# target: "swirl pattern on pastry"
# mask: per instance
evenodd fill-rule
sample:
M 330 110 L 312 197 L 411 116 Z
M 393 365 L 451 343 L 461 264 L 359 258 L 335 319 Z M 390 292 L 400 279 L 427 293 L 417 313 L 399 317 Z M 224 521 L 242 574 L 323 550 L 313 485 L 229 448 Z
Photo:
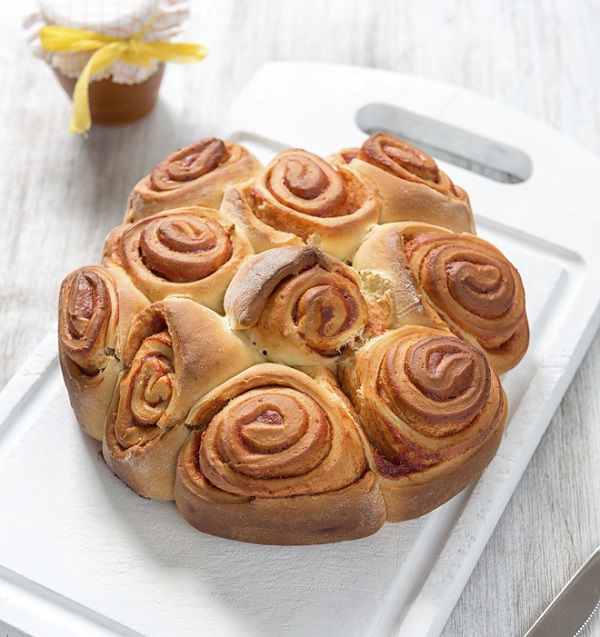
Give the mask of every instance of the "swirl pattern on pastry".
M 206 138 L 177 150 L 160 162 L 149 175 L 141 180 L 130 194 L 125 222 L 132 222 L 164 210 L 189 206 L 199 206 L 213 208 L 219 207 L 225 188 L 233 184 L 245 181 L 257 175 L 262 167 L 257 159 L 242 146 L 215 138 Z
M 240 269 L 230 284 L 225 297 L 225 310 L 233 329 L 246 330 L 252 342 L 269 360 L 294 365 L 324 364 L 333 362 L 346 347 L 357 347 L 368 321 L 368 308 L 360 290 L 360 279 L 352 269 L 336 259 L 313 247 L 307 246 L 300 248 L 292 247 L 272 249 L 250 258 Z
M 88 266 L 74 271 L 65 278 L 61 286 L 59 302 L 59 358 L 72 406 L 79 422 L 85 431 L 97 440 L 101 440 L 119 374 L 122 368 L 120 360 L 122 346 L 133 314 L 148 304 L 148 300 L 123 278 L 116 277 L 117 273 L 101 266 Z
M 211 172 L 231 158 L 231 149 L 222 140 L 214 138 L 208 138 L 199 141 L 185 148 L 177 150 L 159 163 L 154 169 L 148 178 L 150 186 L 157 191 L 175 190 L 180 188 L 182 184 L 196 180 Z
M 191 207 L 162 212 L 143 219 L 133 224 L 121 226 L 121 236 L 109 238 L 114 247 L 104 249 L 109 256 L 118 249 L 118 261 L 129 275 L 136 286 L 154 302 L 172 294 L 186 295 L 218 312 L 222 312 L 222 302 L 226 287 L 244 259 L 253 252 L 248 240 L 229 222 L 216 211 L 206 208 Z
M 448 176 L 440 170 L 435 161 L 423 151 L 412 145 L 391 135 L 384 133 L 378 133 L 368 138 L 363 144 L 360 155 L 369 162 L 400 178 L 425 185 L 451 198 L 466 200 L 466 192 L 454 185 Z
M 383 201 L 380 223 L 409 220 L 433 223 L 450 229 L 456 232 L 476 232 L 468 196 L 465 191 L 454 184 L 448 176 L 429 155 L 412 145 L 387 133 L 380 132 L 368 137 L 360 148 L 346 149 L 331 158 L 332 163 L 339 165 L 348 165 L 375 183 Z
M 189 299 L 170 297 L 165 300 L 148 306 L 134 318 L 122 361 L 126 368 L 119 385 L 119 398 L 113 419 L 106 428 L 103 444 L 103 452 L 106 462 L 116 474 L 141 495 L 158 499 L 172 499 L 174 478 L 177 455 L 189 433 L 184 422 L 193 402 L 221 381 L 253 364 L 258 358 L 252 350 L 227 329 L 223 318 Z
M 107 270 L 98 266 L 89 266 L 75 271 L 66 277 L 62 283 L 59 304 L 59 335 L 61 350 L 86 375 L 93 376 L 105 368 L 115 347 L 118 316 L 118 304 L 115 280 Z
M 378 221 L 380 209 L 380 198 L 371 183 L 345 167 L 336 168 L 318 156 L 301 149 L 293 149 L 279 153 L 254 181 L 251 191 L 255 204 L 252 214 L 264 230 L 265 225 L 277 231 L 291 234 L 301 238 L 305 243 L 316 245 L 325 252 L 344 261 L 356 248 L 363 234 Z M 248 225 L 253 226 L 250 219 Z
M 306 527 L 296 528 L 295 533 L 308 533 L 315 542 L 325 531 L 346 535 L 364 534 L 363 519 L 365 509 L 375 516 L 369 525 L 380 525 L 383 517 L 382 503 L 375 484 L 365 477 L 368 469 L 355 418 L 340 399 L 332 375 L 312 378 L 304 373 L 287 367 L 267 363 L 253 367 L 215 389 L 197 404 L 190 413 L 188 425 L 201 428 L 181 452 L 176 499 L 185 516 L 197 527 L 204 528 L 211 525 L 210 515 L 203 517 L 193 515 L 189 500 L 193 497 L 197 507 L 218 506 L 225 495 L 237 504 L 250 505 L 241 528 L 237 524 L 223 532 L 240 540 L 259 531 L 263 542 L 278 543 L 283 527 L 289 526 L 288 514 L 295 528 L 300 514 Z M 356 510 L 343 514 L 344 523 L 340 529 L 332 530 L 332 524 L 339 514 L 328 509 L 343 494 L 356 499 Z M 255 519 L 253 510 L 264 508 L 272 513 Z M 318 503 L 322 494 L 328 495 L 321 508 Z
M 116 440 L 124 448 L 136 445 L 144 445 L 160 434 L 161 430 L 170 428 L 165 412 L 170 404 L 175 388 L 175 373 L 172 344 L 169 332 L 165 329 L 146 338 L 130 365 L 122 385 L 115 431 Z
M 445 331 L 422 327 L 407 326 L 393 331 L 374 341 L 358 353 L 356 362 L 363 389 L 363 402 L 358 398 L 359 412 L 363 414 L 367 434 L 376 447 L 391 461 L 406 472 L 421 470 L 467 450 L 481 441 L 497 423 L 504 407 L 504 400 L 498 377 L 491 371 L 484 355 L 477 349 Z
M 313 493 L 316 487 L 304 477 L 314 472 L 331 452 L 331 426 L 322 408 L 310 397 L 291 388 L 275 387 L 268 390 L 255 390 L 235 398 L 214 418 L 204 437 L 199 459 L 200 467 L 204 475 L 216 486 L 224 490 L 242 495 L 264 497 L 283 496 L 301 493 Z M 342 486 L 333 484 L 334 489 Z
M 449 499 L 481 473 L 497 449 L 506 417 L 506 399 L 499 380 L 481 351 L 445 330 L 409 325 L 390 332 L 368 344 L 338 368 L 342 385 L 356 408 L 365 432 L 373 448 L 372 461 L 384 483 L 388 480 L 392 483 L 384 493 L 388 507 L 388 519 L 403 519 L 420 515 Z M 410 503 L 393 495 L 398 488 L 409 490 L 418 484 L 423 502 Z M 456 467 L 464 466 L 464 471 L 456 473 Z
M 525 293 L 519 273 L 500 251 L 489 243 L 477 237 L 466 234 L 458 235 L 446 232 L 436 232 L 434 227 L 430 232 L 420 232 L 413 236 L 408 225 L 405 248 L 408 261 L 425 293 L 454 331 L 482 349 L 498 373 L 502 373 L 514 367 L 524 355 L 529 341 L 529 330 L 525 307 Z

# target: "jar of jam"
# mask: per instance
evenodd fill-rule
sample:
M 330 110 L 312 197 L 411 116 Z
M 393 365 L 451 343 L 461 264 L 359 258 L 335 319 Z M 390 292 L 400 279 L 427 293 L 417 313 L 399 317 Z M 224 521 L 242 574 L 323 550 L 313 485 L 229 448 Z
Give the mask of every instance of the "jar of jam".
M 50 27 L 65 27 L 69 38 L 77 37 L 78 30 L 89 31 L 102 43 L 127 42 L 130 38 L 142 40 L 144 44 L 170 42 L 179 36 L 189 15 L 189 2 L 185 0 L 104 0 L 100 2 L 89 0 L 39 0 L 39 9 L 24 20 L 26 37 L 34 53 L 48 63 L 68 95 L 72 97 L 79 78 L 97 50 L 49 50 L 44 36 Z M 87 91 L 92 124 L 107 126 L 118 126 L 132 123 L 148 115 L 155 106 L 165 66 L 160 57 L 144 60 L 144 64 L 131 63 L 131 56 L 123 56 L 108 67 L 90 76 Z M 201 45 L 178 45 L 198 48 L 197 60 L 203 57 Z

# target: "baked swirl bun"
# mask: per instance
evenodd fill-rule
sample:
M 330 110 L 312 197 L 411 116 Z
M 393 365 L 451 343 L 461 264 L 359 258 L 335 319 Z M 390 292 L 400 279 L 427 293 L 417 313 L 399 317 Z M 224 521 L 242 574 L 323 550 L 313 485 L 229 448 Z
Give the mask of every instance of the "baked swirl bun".
M 357 247 L 361 238 L 369 228 L 378 222 L 380 210 L 380 198 L 372 183 L 344 166 L 336 168 L 318 156 L 301 149 L 292 149 L 278 154 L 252 183 L 250 191 L 242 189 L 224 198 L 222 209 L 225 214 L 230 214 L 244 229 L 257 251 L 296 243 L 295 237 L 300 238 L 303 243 L 315 245 L 325 252 L 342 260 L 347 259 Z
M 225 298 L 225 311 L 232 329 L 245 331 L 255 347 L 269 360 L 296 366 L 333 363 L 344 349 L 356 347 L 360 344 L 362 334 L 368 322 L 368 308 L 360 290 L 360 278 L 350 267 L 312 246 L 275 248 L 254 256 L 247 260 L 237 272 L 228 289 Z
M 519 273 L 509 260 L 492 244 L 474 235 L 464 234 L 457 235 L 438 228 L 421 224 L 402 224 L 399 229 L 404 236 L 406 256 L 413 272 L 425 294 L 454 332 L 483 350 L 497 373 L 503 373 L 514 367 L 523 358 L 529 343 L 529 329 L 525 303 L 525 293 Z
M 310 544 L 359 538 L 375 532 L 383 523 L 385 514 L 381 493 L 367 462 L 354 414 L 340 398 L 340 392 L 330 371 L 317 370 L 314 379 L 302 372 L 283 366 L 266 363 L 248 369 L 206 395 L 191 411 L 187 424 L 198 429 L 182 450 L 179 460 L 175 492 L 176 503 L 184 518 L 199 530 L 227 538 L 269 544 Z
M 149 305 L 134 318 L 122 361 L 126 369 L 119 383 L 117 407 L 107 425 L 103 441 L 103 457 L 112 471 L 134 490 L 145 497 L 164 500 L 172 499 L 177 454 L 189 434 L 184 422 L 194 401 L 225 379 L 257 362 L 259 356 L 228 329 L 223 318 L 189 299 L 170 297 L 166 300 Z
M 72 407 L 79 423 L 88 434 L 97 440 L 102 440 L 105 424 L 111 408 L 118 377 L 123 367 L 120 360 L 132 317 L 150 302 L 119 272 L 100 266 L 87 266 L 74 271 L 63 280 L 60 291 L 58 328 L 59 340 L 59 359 Z
M 364 176 L 373 181 L 382 197 L 381 224 L 397 221 L 421 221 L 446 227 L 456 232 L 476 232 L 468 196 L 464 190 L 455 185 L 430 156 L 412 145 L 389 134 L 380 132 L 368 137 L 361 147 L 342 150 L 331 158 L 332 163 L 339 165 L 348 165 Z
M 244 259 L 253 253 L 250 243 L 240 231 L 217 211 L 209 208 L 189 207 L 161 212 L 131 224 L 124 224 L 109 236 L 105 250 L 105 263 L 115 263 L 123 268 L 137 287 L 152 301 L 158 301 L 169 295 L 185 295 L 218 312 L 223 310 L 223 297 L 228 284 Z
M 435 508 L 458 493 L 479 476 L 493 457 L 500 443 L 507 410 L 505 395 L 498 378 L 481 351 L 444 330 L 419 326 L 407 325 L 373 340 L 351 358 L 343 362 L 338 369 L 342 385 L 358 412 L 363 429 L 371 445 L 371 466 L 378 476 L 386 503 L 388 520 L 397 521 L 420 516 Z
M 245 181 L 257 175 L 262 167 L 260 163 L 244 146 L 214 138 L 205 138 L 174 152 L 160 162 L 149 175 L 140 180 L 129 196 L 125 222 L 132 222 L 164 210 L 189 206 L 200 206 L 218 209 L 225 189 L 232 184 Z

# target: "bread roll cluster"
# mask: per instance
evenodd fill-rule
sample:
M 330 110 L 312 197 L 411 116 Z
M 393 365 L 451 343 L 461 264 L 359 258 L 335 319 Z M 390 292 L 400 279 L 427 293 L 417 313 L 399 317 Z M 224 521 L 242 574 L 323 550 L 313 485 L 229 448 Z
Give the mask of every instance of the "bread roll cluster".
M 123 223 L 108 235 L 100 264 L 79 268 L 64 279 L 59 298 L 59 357 L 70 401 L 83 431 L 102 443 L 103 458 L 116 476 L 145 498 L 174 500 L 182 516 L 198 530 L 226 538 L 266 544 L 313 544 L 362 538 L 374 533 L 387 521 L 395 522 L 422 516 L 456 495 L 481 474 L 500 446 L 508 405 L 499 377 L 522 359 L 529 340 L 523 285 L 516 269 L 496 247 L 477 236 L 468 197 L 425 153 L 385 133 L 368 137 L 361 148 L 343 149 L 326 159 L 301 149 L 284 150 L 264 168 L 244 146 L 207 138 L 171 154 L 133 188 Z

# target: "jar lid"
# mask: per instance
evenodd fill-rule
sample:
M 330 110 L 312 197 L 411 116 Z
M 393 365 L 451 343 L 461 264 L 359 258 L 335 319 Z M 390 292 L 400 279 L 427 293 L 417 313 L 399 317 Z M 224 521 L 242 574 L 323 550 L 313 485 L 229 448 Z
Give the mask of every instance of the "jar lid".
M 71 52 L 50 52 L 43 49 L 40 38 L 40 30 L 44 25 L 60 26 L 88 30 L 113 37 L 126 38 L 137 34 L 150 25 L 142 39 L 150 41 L 171 41 L 182 33 L 184 22 L 189 18 L 190 0 L 75 0 L 39 0 L 39 9 L 24 20 L 25 37 L 34 53 L 45 60 L 55 69 L 69 78 L 77 78 L 93 53 L 85 51 Z M 93 77 L 91 81 L 111 77 L 113 82 L 123 84 L 136 84 L 146 80 L 158 69 L 158 62 L 154 60 L 148 68 L 119 61 L 109 68 Z

